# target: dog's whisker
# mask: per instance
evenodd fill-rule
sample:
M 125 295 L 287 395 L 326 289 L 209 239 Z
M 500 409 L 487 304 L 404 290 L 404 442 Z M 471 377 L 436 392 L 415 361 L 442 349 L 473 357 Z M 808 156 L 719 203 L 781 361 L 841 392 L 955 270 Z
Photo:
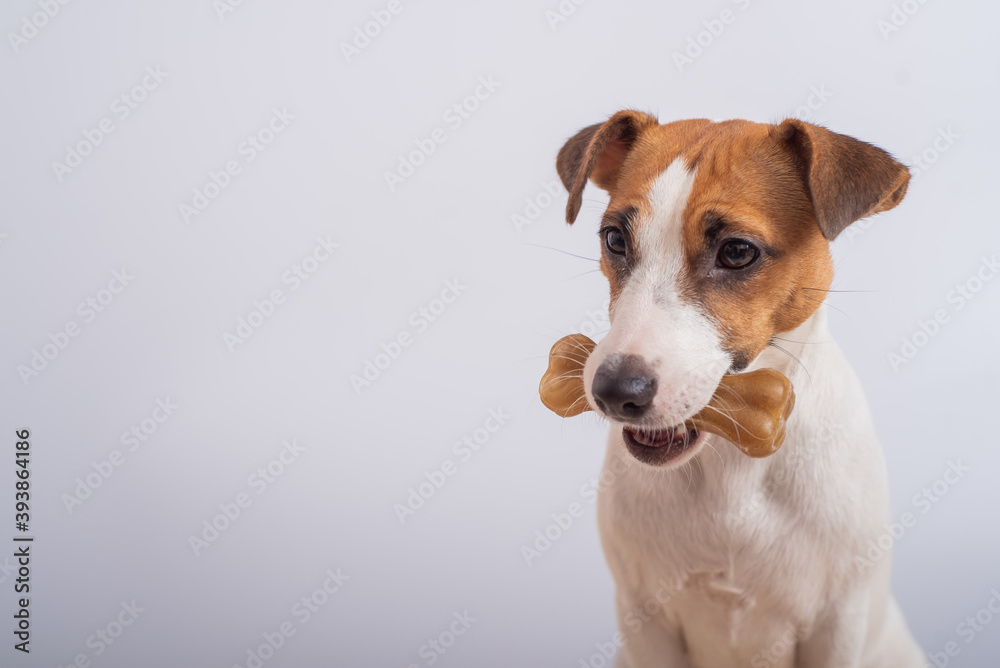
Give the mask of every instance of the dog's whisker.
M 578 364 L 582 370 L 586 360 L 586 357 L 582 353 L 578 355 L 572 354 L 554 354 L 549 356 L 549 359 L 553 359 L 566 360 L 574 364 Z
M 585 364 L 589 356 L 588 350 L 584 348 L 575 348 L 554 353 L 550 353 L 550 357 L 554 359 L 563 359 L 571 361 L 577 364 L 582 368 Z
M 572 412 L 581 402 L 585 404 L 587 403 L 587 397 L 584 395 L 575 400 L 569 407 L 568 412 Z
M 558 252 L 573 257 L 594 262 L 600 262 L 600 258 L 596 259 L 580 255 L 554 247 L 527 242 L 525 242 L 524 245 L 532 246 Z
M 590 352 L 588 345 L 581 341 L 573 339 L 568 342 L 574 350 L 582 351 L 585 356 L 589 356 Z
M 567 359 L 569 360 L 585 362 L 589 356 L 587 350 L 582 347 L 575 347 L 563 353 L 562 352 L 554 353 L 550 353 L 550 356 L 557 359 Z
M 808 287 L 801 287 L 798 289 L 804 290 L 819 291 L 829 293 L 874 293 L 878 291 L 872 290 L 839 290 L 827 289 Z
M 693 482 L 694 476 L 691 465 L 690 461 L 683 467 L 687 475 L 687 484 L 685 490 L 685 494 L 689 491 L 691 486 Z
M 707 406 L 705 410 L 710 409 L 721 415 L 732 422 L 735 427 L 737 427 L 737 434 L 739 434 L 740 430 L 752 434 L 753 432 L 742 424 L 739 420 L 734 417 L 731 412 L 720 409 L 713 406 Z
M 782 337 L 776 336 L 772 336 L 772 340 L 776 340 L 785 342 L 789 343 L 805 345 L 816 345 L 826 343 L 825 341 L 799 341 L 788 339 Z
M 575 379 L 581 379 L 581 381 L 583 377 L 581 373 L 580 375 L 574 374 L 566 374 L 551 378 L 546 381 L 542 389 L 548 389 L 554 385 L 559 384 L 565 381 Z
M 724 476 L 726 472 L 726 463 L 724 458 L 720 452 L 710 442 L 706 441 L 706 446 L 718 457 L 723 474 Z
M 566 371 L 553 377 L 556 380 L 563 380 L 577 378 L 583 378 L 583 370 L 573 370 L 571 371 Z
M 564 283 L 565 282 L 590 274 L 595 273 L 600 273 L 601 269 L 598 268 L 580 273 L 565 279 Z
M 715 395 L 723 396 L 722 392 L 739 402 L 743 408 L 749 407 L 749 405 L 745 398 L 734 389 L 726 386 L 724 384 L 720 384 L 716 389 Z
M 843 314 L 849 318 L 850 316 L 848 313 L 837 307 L 829 303 L 823 299 L 818 299 L 804 295 L 804 298 L 822 304 L 839 312 Z
M 772 342 L 768 342 L 768 346 L 772 347 L 784 353 L 797 362 L 806 374 L 811 381 L 811 375 L 808 370 L 798 357 L 794 355 L 790 352 L 782 347 Z

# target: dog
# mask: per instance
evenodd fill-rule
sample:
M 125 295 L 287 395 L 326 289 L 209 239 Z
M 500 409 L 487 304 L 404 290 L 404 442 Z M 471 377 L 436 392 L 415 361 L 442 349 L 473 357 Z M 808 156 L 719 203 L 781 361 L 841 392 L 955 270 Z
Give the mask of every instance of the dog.
M 907 192 L 909 169 L 875 146 L 793 118 L 774 125 L 744 121 L 685 120 L 663 124 L 649 114 L 627 109 L 576 133 L 557 154 L 557 171 L 568 192 L 566 222 L 577 220 L 587 180 L 610 194 L 600 227 L 601 269 L 610 283 L 610 330 L 588 358 L 583 372 L 587 401 L 611 426 L 597 509 L 602 545 L 616 585 L 618 668 L 919 668 L 926 661 L 889 589 L 890 556 L 872 551 L 891 525 L 885 464 L 860 382 L 829 334 L 822 305 L 834 275 L 829 245 L 851 222 L 894 208 Z M 686 428 L 684 422 L 708 404 L 723 375 L 764 367 L 776 369 L 789 378 L 797 396 L 783 447 L 769 458 L 751 459 L 720 437 Z

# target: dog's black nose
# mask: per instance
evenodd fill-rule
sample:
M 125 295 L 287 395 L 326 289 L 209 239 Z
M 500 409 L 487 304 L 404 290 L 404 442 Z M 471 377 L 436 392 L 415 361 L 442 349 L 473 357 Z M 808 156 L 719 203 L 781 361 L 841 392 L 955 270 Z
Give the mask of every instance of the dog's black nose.
M 597 370 L 592 385 L 592 393 L 598 406 L 607 416 L 621 420 L 633 420 L 643 416 L 652 403 L 657 387 L 655 375 L 643 359 L 635 355 L 614 355 L 605 360 Z

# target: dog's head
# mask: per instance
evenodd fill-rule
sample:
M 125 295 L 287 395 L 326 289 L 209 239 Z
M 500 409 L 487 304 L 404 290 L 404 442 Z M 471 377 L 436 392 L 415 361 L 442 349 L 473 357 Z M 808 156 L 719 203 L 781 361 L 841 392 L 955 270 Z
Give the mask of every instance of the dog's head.
M 587 180 L 608 191 L 611 199 L 600 226 L 601 267 L 611 286 L 611 330 L 589 357 L 583 374 L 589 402 L 605 417 L 624 424 L 623 437 L 631 453 L 649 465 L 679 464 L 694 456 L 703 437 L 683 427 L 684 421 L 706 406 L 724 374 L 744 370 L 778 334 L 801 325 L 820 305 L 833 278 L 829 242 L 855 220 L 893 208 L 905 196 L 909 170 L 877 147 L 796 119 L 773 125 L 741 121 L 688 120 L 661 125 L 656 118 L 636 111 L 621 111 L 604 123 L 581 129 L 559 152 L 556 169 L 569 192 L 567 222 L 576 220 Z

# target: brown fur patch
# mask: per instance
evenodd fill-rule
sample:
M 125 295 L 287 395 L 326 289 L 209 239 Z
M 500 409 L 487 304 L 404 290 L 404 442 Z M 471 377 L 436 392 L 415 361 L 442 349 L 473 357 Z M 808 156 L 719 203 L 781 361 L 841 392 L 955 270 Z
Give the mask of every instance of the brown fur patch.
M 818 308 L 832 280 L 832 264 L 828 244 L 815 220 L 812 205 L 796 167 L 787 150 L 770 136 L 768 126 L 743 122 L 722 123 L 689 154 L 689 163 L 698 170 L 684 214 L 684 233 L 691 298 L 700 301 L 720 325 L 724 346 L 736 359 L 736 367 L 750 363 L 778 333 L 796 328 Z M 747 269 L 733 270 L 715 266 L 719 248 L 727 239 L 745 239 L 761 249 L 761 257 Z M 715 240 L 706 236 L 706 231 L 713 222 L 721 229 Z
M 652 213 L 648 197 L 653 182 L 675 160 L 683 157 L 689 169 L 698 170 L 683 215 L 683 235 L 688 272 L 680 288 L 684 299 L 702 305 L 718 324 L 724 345 L 740 369 L 757 356 L 777 332 L 790 331 L 806 320 L 821 304 L 834 275 L 828 243 L 853 220 L 895 207 L 905 194 L 909 171 L 879 148 L 801 121 L 789 120 L 778 126 L 739 120 L 716 123 L 701 119 L 658 125 L 636 112 L 621 112 L 603 125 L 589 127 L 573 138 L 559 154 L 560 176 L 571 192 L 566 218 L 572 222 L 579 210 L 579 199 L 587 177 L 610 191 L 610 202 L 604 218 L 614 220 L 614 213 L 634 209 L 631 225 L 641 225 Z M 744 239 L 761 249 L 760 259 L 745 269 L 734 270 L 716 266 L 719 247 L 728 239 Z M 602 244 L 601 268 L 610 282 L 613 304 L 629 275 L 623 258 L 611 256 Z M 641 261 L 642 249 L 629 248 L 632 262 Z

